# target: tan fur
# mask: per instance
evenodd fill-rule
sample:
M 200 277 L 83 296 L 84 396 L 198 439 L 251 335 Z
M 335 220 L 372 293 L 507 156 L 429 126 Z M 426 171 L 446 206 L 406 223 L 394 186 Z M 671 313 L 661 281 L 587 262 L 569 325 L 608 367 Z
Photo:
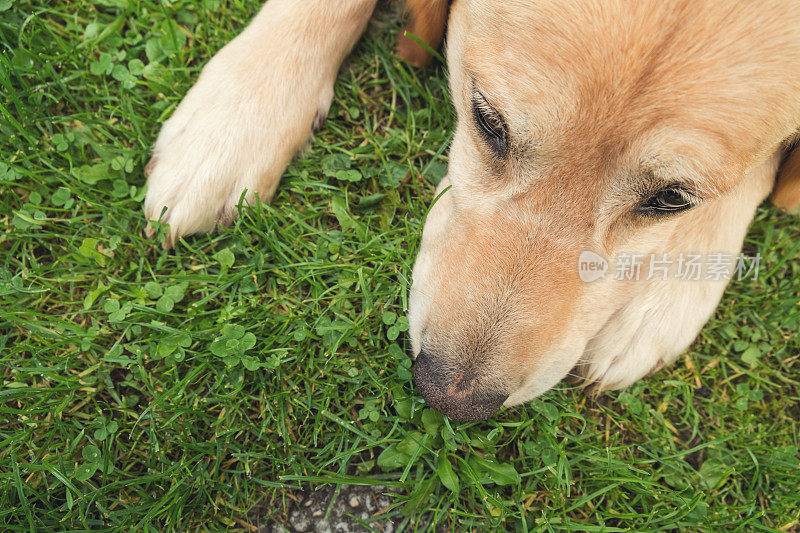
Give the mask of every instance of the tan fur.
M 756 207 L 769 194 L 785 152 L 800 130 L 800 13 L 795 0 L 536 0 L 454 0 L 450 12 L 447 50 L 452 98 L 458 115 L 448 171 L 426 222 L 410 295 L 409 322 L 417 385 L 431 405 L 460 420 L 484 418 L 499 406 L 525 402 L 556 385 L 571 369 L 598 390 L 623 387 L 671 362 L 691 343 L 716 306 L 729 279 L 625 281 L 613 279 L 616 258 L 623 252 L 646 254 L 737 254 Z M 315 116 L 328 110 L 336 69 L 365 26 L 375 0 L 350 0 L 335 4 L 305 0 L 270 0 L 250 27 L 215 57 L 162 132 L 155 149 L 145 210 L 155 220 L 165 205 L 171 238 L 211 228 L 229 218 L 242 190 L 270 197 L 285 165 L 307 136 Z M 690 211 L 653 220 L 635 212 L 644 192 L 678 182 L 703 200 Z M 511 150 L 503 161 L 491 152 L 472 114 L 472 97 L 477 89 L 507 123 Z M 441 37 L 447 3 L 443 0 L 410 0 L 410 31 L 435 47 Z M 800 200 L 800 149 L 784 160 L 772 198 L 780 207 L 796 210 Z M 610 259 L 610 276 L 590 284 L 580 280 L 578 258 L 587 250 Z M 430 58 L 401 39 L 398 52 L 411 62 L 424 63 Z
M 398 38 L 397 55 L 403 59 L 417 66 L 421 67 L 430 64 L 433 58 L 429 51 L 405 35 L 407 32 L 419 38 L 435 51 L 440 46 L 443 37 L 448 14 L 449 0 L 407 0 L 405 12 L 409 22 Z
M 794 148 L 786 157 L 779 171 L 771 198 L 772 202 L 778 207 L 794 213 L 800 213 L 800 149 Z
M 152 160 L 148 167 L 148 191 L 145 203 L 146 218 L 169 223 L 170 229 L 164 247 L 170 247 L 180 236 L 213 230 L 217 224 L 230 222 L 243 191 L 248 203 L 258 195 L 263 202 L 271 199 L 286 166 L 310 136 L 313 125 L 325 118 L 333 97 L 333 85 L 339 66 L 362 33 L 377 0 L 344 0 L 335 3 L 315 0 L 270 0 L 245 31 L 220 51 L 204 69 L 198 81 L 163 127 L 155 146 Z

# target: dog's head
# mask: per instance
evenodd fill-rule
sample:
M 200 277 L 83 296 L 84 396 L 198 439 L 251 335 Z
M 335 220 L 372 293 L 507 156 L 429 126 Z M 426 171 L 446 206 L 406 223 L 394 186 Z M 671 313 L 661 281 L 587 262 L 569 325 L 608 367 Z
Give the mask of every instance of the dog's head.
M 485 419 L 501 406 L 519 404 L 545 392 L 573 370 L 599 389 L 622 387 L 673 359 L 690 344 L 715 307 L 730 276 L 747 227 L 757 205 L 769 193 L 786 146 L 800 126 L 800 12 L 790 0 L 755 2 L 727 0 L 563 1 L 457 0 L 450 9 L 448 51 L 451 91 L 458 122 L 450 154 L 450 167 L 428 216 L 413 278 L 409 315 L 417 385 L 429 403 L 457 420 Z M 728 267 L 728 276 L 712 277 L 703 269 L 700 281 L 676 277 L 675 270 L 690 254 L 708 259 L 716 253 Z M 652 253 L 672 260 L 669 275 L 653 275 Z

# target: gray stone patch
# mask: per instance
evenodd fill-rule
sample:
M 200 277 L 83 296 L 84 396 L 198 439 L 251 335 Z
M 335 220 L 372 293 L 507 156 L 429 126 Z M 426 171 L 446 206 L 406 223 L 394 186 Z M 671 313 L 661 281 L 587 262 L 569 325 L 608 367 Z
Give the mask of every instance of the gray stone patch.
M 335 487 L 328 486 L 302 494 L 301 502 L 291 508 L 285 520 L 280 522 L 275 521 L 264 525 L 259 530 L 263 533 L 395 533 L 398 522 L 394 519 L 382 516 L 391 506 L 393 499 L 390 494 L 397 490 L 386 486 L 364 486 L 342 485 L 334 501 Z

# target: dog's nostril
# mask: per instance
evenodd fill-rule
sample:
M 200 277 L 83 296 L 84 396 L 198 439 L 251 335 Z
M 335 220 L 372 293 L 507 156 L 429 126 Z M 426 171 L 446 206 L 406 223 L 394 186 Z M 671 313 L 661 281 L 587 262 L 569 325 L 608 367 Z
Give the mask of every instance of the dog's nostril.
M 487 419 L 499 409 L 508 397 L 508 394 L 487 383 L 482 383 L 474 371 L 456 372 L 443 361 L 423 350 L 417 356 L 413 371 L 414 381 L 420 392 L 430 406 L 456 421 L 467 422 L 483 420 Z

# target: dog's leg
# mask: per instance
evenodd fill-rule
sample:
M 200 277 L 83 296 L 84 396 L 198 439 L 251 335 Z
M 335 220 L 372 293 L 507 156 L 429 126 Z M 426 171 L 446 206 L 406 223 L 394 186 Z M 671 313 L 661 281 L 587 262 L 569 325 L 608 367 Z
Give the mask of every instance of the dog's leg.
M 777 175 L 774 189 L 771 198 L 773 203 L 778 207 L 795 214 L 800 214 L 800 147 L 795 147 L 794 150 L 787 155 Z
M 411 39 L 405 36 L 406 31 L 420 39 L 435 50 L 441 45 L 448 16 L 450 0 L 407 0 L 405 11 L 408 18 L 408 24 L 398 38 L 397 53 L 399 57 L 417 66 L 426 66 L 432 61 L 432 55 L 427 50 Z
M 293 156 L 305 143 L 313 128 L 323 122 L 333 98 L 333 85 L 339 67 L 364 30 L 377 0 L 270 0 L 244 32 L 221 50 L 205 67 L 198 81 L 163 127 L 155 145 L 152 159 L 147 166 L 148 186 L 145 208 L 147 219 L 170 223 L 165 247 L 170 247 L 180 236 L 213 230 L 217 224 L 230 222 L 242 193 L 246 190 L 245 200 L 254 200 L 256 193 L 263 200 L 269 200 L 275 191 L 281 175 Z

